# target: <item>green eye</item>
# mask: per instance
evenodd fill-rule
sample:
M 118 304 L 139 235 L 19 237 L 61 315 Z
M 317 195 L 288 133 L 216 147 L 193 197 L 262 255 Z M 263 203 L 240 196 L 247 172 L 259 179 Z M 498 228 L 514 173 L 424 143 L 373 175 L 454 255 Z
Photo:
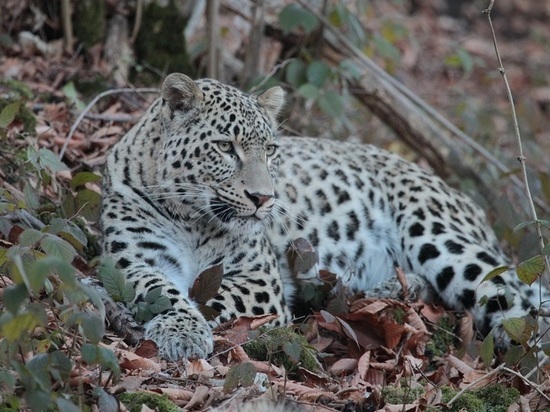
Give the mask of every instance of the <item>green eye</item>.
M 266 149 L 266 154 L 269 158 L 270 157 L 274 156 L 277 152 L 278 146 L 274 145 L 268 145 Z
M 225 153 L 229 153 L 233 150 L 233 146 L 231 142 L 225 141 L 219 141 L 218 143 L 217 141 L 217 145 L 219 149 L 219 150 Z

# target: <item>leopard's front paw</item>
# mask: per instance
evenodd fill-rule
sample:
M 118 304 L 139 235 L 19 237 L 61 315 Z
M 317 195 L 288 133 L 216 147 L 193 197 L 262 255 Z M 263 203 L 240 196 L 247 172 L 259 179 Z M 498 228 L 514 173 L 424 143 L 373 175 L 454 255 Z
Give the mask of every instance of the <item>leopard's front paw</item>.
M 184 358 L 205 358 L 213 349 L 213 338 L 211 328 L 200 314 L 196 314 L 181 310 L 172 310 L 164 314 L 157 316 L 147 323 L 145 330 L 145 338 L 152 340 L 156 343 L 159 349 L 159 353 L 163 358 L 175 361 Z

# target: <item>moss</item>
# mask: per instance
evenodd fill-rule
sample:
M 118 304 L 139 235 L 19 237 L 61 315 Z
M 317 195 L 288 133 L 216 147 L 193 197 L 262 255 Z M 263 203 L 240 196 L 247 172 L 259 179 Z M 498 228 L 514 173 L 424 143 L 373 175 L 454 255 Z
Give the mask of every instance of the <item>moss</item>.
M 0 100 L 0 114 L 7 105 L 16 102 L 20 102 L 19 108 L 14 120 L 16 122 L 21 122 L 23 125 L 24 131 L 28 133 L 35 133 L 36 120 L 32 112 L 27 107 L 25 104 L 25 100 L 18 96 L 14 95 L 13 97 L 8 97 Z
M 272 362 L 276 365 L 281 365 L 285 367 L 287 371 L 291 372 L 296 370 L 299 365 L 308 370 L 314 371 L 318 369 L 315 349 L 310 346 L 305 337 L 299 334 L 291 327 L 284 327 L 273 329 L 262 328 L 258 331 L 256 336 L 243 346 L 248 355 L 253 359 Z
M 161 73 L 180 72 L 193 76 L 194 70 L 190 62 L 183 32 L 187 22 L 178 9 L 174 0 L 170 0 L 164 8 L 155 2 L 151 2 L 145 6 L 142 24 L 136 43 L 136 49 L 138 60 L 143 66 L 147 65 Z M 158 84 L 159 75 L 142 69 L 141 73 L 137 71 L 133 75 L 141 82 L 147 84 Z
M 105 30 L 105 0 L 80 0 L 74 3 L 75 10 L 73 14 L 75 34 L 86 49 L 103 41 Z
M 448 315 L 443 317 L 438 321 L 437 326 L 434 330 L 432 335 L 426 346 L 426 355 L 430 357 L 437 356 L 435 357 L 440 357 L 448 353 L 450 347 L 454 346 L 455 335 L 454 334 L 454 321 Z
M 414 389 L 407 387 L 399 387 L 387 386 L 382 389 L 382 394 L 386 403 L 396 405 L 409 404 L 415 402 L 424 392 L 424 388 L 418 388 Z
M 170 401 L 166 395 L 161 395 L 143 392 L 127 392 L 119 395 L 118 398 L 131 412 L 138 412 L 142 410 L 142 405 L 145 405 L 150 408 L 159 412 L 175 412 L 180 410 L 174 403 Z

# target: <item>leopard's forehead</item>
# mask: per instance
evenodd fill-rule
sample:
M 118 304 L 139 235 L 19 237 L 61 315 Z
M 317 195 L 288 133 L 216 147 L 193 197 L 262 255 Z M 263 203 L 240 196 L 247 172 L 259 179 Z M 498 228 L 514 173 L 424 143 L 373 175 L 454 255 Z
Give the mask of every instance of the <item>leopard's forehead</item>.
M 253 136 L 255 143 L 261 143 L 274 138 L 274 129 L 271 121 L 265 111 L 258 102 L 256 97 L 245 93 L 235 88 L 212 79 L 202 79 L 195 81 L 204 95 L 203 105 L 204 109 L 200 116 L 201 122 L 200 127 L 212 130 L 218 135 L 224 135 L 230 138 L 235 138 L 242 143 L 244 143 Z

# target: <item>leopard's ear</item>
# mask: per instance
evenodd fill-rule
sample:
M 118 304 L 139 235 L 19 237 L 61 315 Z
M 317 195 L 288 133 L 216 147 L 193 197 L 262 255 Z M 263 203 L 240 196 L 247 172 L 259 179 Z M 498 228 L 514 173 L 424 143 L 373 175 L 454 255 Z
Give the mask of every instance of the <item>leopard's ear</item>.
M 174 73 L 167 76 L 164 81 L 162 87 L 162 96 L 164 100 L 168 102 L 170 109 L 174 111 L 186 111 L 190 109 L 203 99 L 204 95 L 197 85 L 192 79 L 185 75 L 180 73 Z
M 285 93 L 283 89 L 279 86 L 275 86 L 267 90 L 261 94 L 257 98 L 259 103 L 266 111 L 273 123 L 276 124 L 277 117 L 284 104 L 285 100 Z

